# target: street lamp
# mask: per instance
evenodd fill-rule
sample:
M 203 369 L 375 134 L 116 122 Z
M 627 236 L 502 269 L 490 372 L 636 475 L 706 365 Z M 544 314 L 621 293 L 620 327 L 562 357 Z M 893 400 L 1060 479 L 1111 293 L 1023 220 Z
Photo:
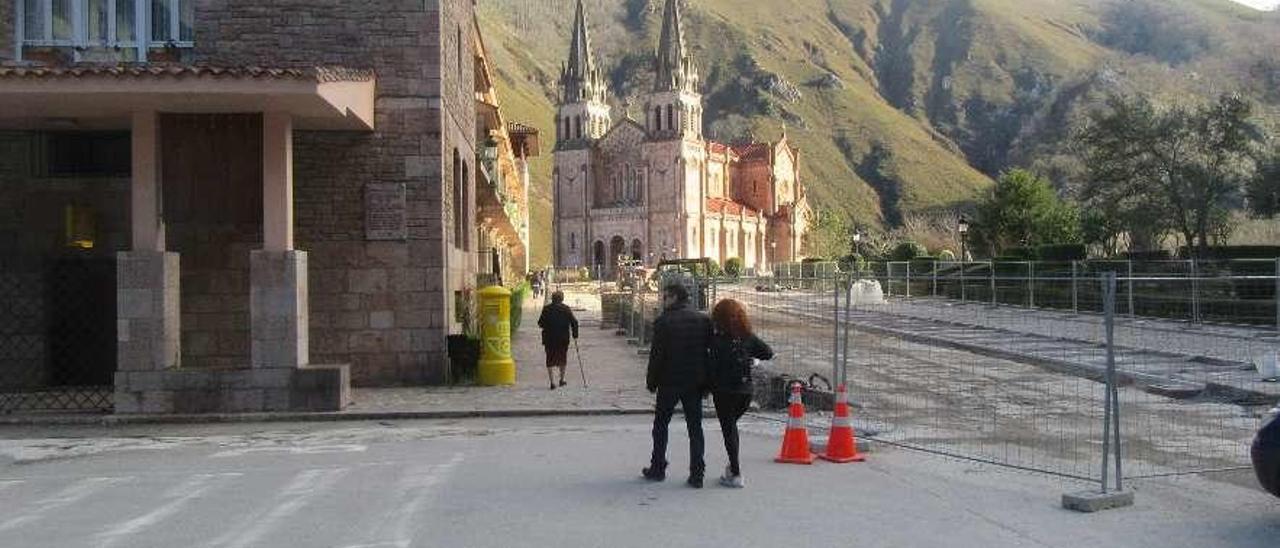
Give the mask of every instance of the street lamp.
M 855 249 L 855 255 L 860 256 L 860 244 L 863 238 L 863 234 L 860 229 L 855 231 L 852 237 Z
M 961 240 L 962 252 L 960 258 L 961 262 L 965 262 L 968 260 L 967 249 L 967 236 L 970 226 L 968 219 L 963 215 L 961 215 L 958 222 L 958 230 Z

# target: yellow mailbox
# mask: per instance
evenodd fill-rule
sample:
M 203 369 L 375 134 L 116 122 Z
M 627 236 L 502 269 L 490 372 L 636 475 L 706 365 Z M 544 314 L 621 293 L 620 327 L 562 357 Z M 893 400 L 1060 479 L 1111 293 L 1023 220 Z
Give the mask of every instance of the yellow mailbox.
M 503 287 L 493 286 L 478 291 L 482 341 L 481 357 L 478 366 L 479 384 L 486 386 L 513 385 L 516 381 L 516 368 L 511 353 L 511 327 L 510 320 L 511 292 Z

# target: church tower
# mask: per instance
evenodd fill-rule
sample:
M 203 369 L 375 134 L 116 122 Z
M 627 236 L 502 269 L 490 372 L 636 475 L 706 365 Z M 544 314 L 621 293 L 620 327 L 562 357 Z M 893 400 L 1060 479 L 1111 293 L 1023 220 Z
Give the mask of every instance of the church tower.
M 586 19 L 585 9 L 582 0 L 578 0 L 568 60 L 562 67 L 560 80 L 561 94 L 557 117 L 557 149 L 585 148 L 606 133 L 611 125 L 610 108 L 607 103 L 607 89 L 604 72 L 596 66 Z
M 702 136 L 702 97 L 699 91 L 700 80 L 696 65 L 684 40 L 680 0 L 666 0 L 660 42 L 655 54 L 655 88 L 646 100 L 645 126 L 654 138 L 660 140 L 676 140 L 681 139 L 700 140 Z
M 612 126 L 604 73 L 595 63 L 583 0 L 578 0 L 567 64 L 563 64 L 560 78 L 561 94 L 555 121 L 557 135 L 554 158 L 555 263 L 559 266 L 588 266 L 604 261 L 604 254 L 593 249 L 590 227 L 593 146 Z

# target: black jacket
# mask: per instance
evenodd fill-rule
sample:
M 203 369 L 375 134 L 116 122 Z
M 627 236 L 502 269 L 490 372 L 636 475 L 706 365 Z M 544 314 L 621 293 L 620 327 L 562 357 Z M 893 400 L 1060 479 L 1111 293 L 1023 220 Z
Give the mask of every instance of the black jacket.
M 710 370 L 711 384 L 714 391 L 719 392 L 751 394 L 753 390 L 751 376 L 751 359 L 770 360 L 775 356 L 773 350 L 754 334 L 744 339 L 737 339 L 727 334 L 716 332 L 710 345 Z
M 647 374 L 647 387 L 651 392 L 661 387 L 679 390 L 697 389 L 706 383 L 708 350 L 713 331 L 712 322 L 707 315 L 693 309 L 687 302 L 667 309 L 655 320 Z
M 570 308 L 562 303 L 551 303 L 543 308 L 537 325 L 542 329 L 542 340 L 544 346 L 567 346 L 570 341 L 570 335 L 576 340 L 579 335 L 579 325 Z

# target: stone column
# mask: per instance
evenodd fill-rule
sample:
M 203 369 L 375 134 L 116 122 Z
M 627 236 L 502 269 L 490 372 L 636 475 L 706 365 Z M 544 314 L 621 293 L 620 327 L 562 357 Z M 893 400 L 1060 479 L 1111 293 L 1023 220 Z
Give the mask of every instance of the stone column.
M 264 189 L 263 210 L 264 248 L 250 253 L 251 283 L 250 307 L 251 319 L 251 364 L 254 369 L 275 368 L 297 368 L 307 365 L 309 360 L 307 253 L 293 249 L 292 121 L 287 113 L 265 113 L 263 123 L 263 185 Z
M 307 257 L 305 252 L 295 250 L 283 251 L 254 250 L 251 254 L 250 262 L 251 274 L 251 363 L 253 368 L 298 368 L 309 364 Z
M 117 311 L 118 369 L 121 373 L 154 371 L 175 368 L 180 365 L 179 255 L 165 251 L 157 156 L 158 131 L 157 114 L 153 112 L 134 113 L 132 122 L 131 230 L 132 250 L 117 254 Z M 129 381 L 115 383 L 118 387 L 127 388 Z

